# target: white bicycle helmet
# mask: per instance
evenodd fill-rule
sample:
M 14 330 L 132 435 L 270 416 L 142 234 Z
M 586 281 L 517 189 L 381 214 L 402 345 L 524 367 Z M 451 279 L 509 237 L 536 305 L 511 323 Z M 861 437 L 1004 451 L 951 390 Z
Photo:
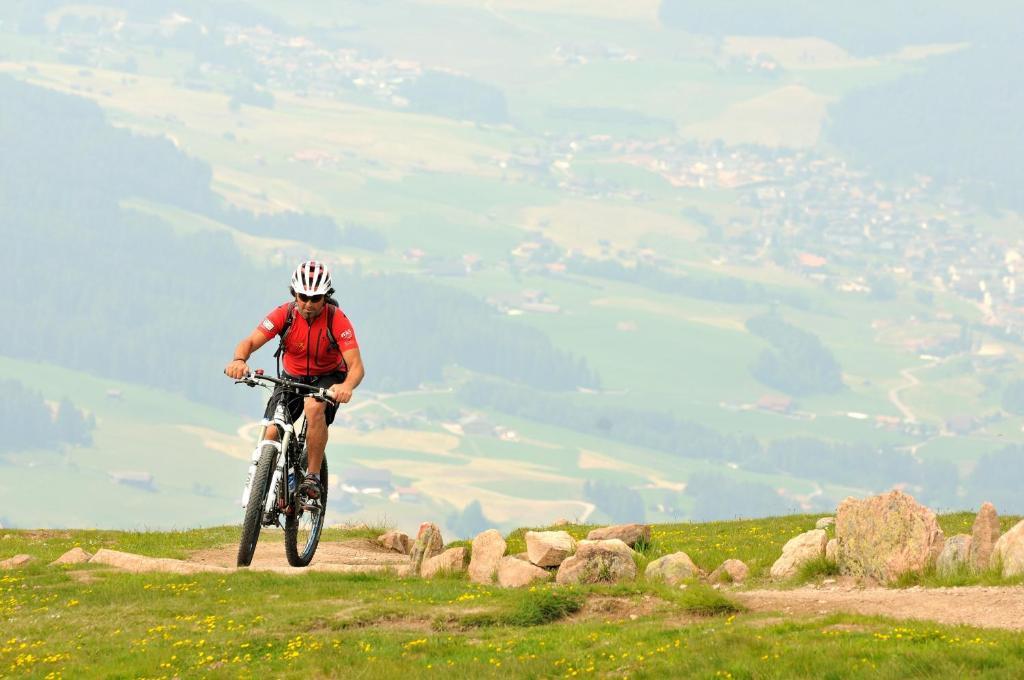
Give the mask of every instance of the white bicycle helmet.
M 291 287 L 295 293 L 309 296 L 318 295 L 328 295 L 333 289 L 331 275 L 324 264 L 313 260 L 302 263 L 295 269 L 291 281 Z

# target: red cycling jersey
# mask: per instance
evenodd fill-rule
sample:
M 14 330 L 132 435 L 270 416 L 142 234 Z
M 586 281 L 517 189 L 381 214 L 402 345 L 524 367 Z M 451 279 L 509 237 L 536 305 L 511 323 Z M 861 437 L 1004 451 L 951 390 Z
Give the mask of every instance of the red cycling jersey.
M 285 348 L 283 354 L 283 369 L 293 376 L 313 376 L 348 370 L 341 352 L 358 348 L 353 328 L 346 315 L 336 307 L 333 313 L 333 335 L 339 346 L 338 351 L 332 348 L 326 332 L 328 310 L 326 304 L 320 314 L 309 323 L 296 309 L 285 339 Z M 284 325 L 291 302 L 279 306 L 270 312 L 257 328 L 262 333 L 269 338 L 276 336 Z

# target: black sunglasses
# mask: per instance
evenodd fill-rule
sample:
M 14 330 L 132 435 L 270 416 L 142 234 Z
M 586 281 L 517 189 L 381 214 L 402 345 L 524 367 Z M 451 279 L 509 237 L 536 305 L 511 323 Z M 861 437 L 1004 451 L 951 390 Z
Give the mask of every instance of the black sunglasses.
M 309 302 L 318 303 L 322 301 L 326 297 L 322 294 L 309 296 L 301 293 L 296 293 L 296 297 L 303 302 Z

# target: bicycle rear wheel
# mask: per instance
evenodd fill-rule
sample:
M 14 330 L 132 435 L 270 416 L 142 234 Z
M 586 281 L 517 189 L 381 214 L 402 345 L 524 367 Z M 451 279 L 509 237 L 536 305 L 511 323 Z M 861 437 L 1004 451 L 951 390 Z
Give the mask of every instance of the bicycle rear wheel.
M 328 469 L 326 455 L 321 466 L 320 475 L 323 487 L 320 499 L 315 501 L 305 500 L 305 505 L 300 505 L 296 497 L 294 512 L 285 517 L 284 536 L 286 553 L 290 566 L 304 567 L 309 565 L 317 548 L 324 523 L 327 497 Z M 306 453 L 304 450 L 298 465 L 304 476 L 307 471 L 307 460 Z
M 268 444 L 263 447 L 251 485 L 242 526 L 242 533 L 237 558 L 237 566 L 242 567 L 249 566 L 252 560 L 258 540 L 262 524 L 264 504 L 278 455 L 278 447 Z

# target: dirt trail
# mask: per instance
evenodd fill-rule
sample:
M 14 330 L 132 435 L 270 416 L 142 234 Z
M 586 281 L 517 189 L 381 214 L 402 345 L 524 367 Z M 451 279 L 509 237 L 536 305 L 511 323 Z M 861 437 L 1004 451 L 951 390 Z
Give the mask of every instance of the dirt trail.
M 1024 586 L 892 589 L 875 587 L 862 588 L 850 583 L 838 582 L 789 590 L 728 590 L 727 595 L 755 612 L 777 612 L 785 616 L 816 616 L 841 612 L 868 615 L 881 615 L 897 619 L 915 619 L 947 624 L 965 624 L 980 627 L 1024 630 Z M 283 544 L 277 541 L 260 543 L 249 570 L 296 574 L 312 571 L 340 572 L 345 573 L 388 570 L 403 575 L 409 573 L 410 561 L 408 556 L 389 551 L 368 539 L 352 539 L 338 542 L 321 542 L 311 566 L 305 569 L 289 567 L 285 558 Z M 226 545 L 194 552 L 184 563 L 234 569 L 238 546 Z M 168 570 L 165 563 L 180 562 L 176 560 L 153 560 L 144 570 Z
M 314 559 L 308 568 L 295 568 L 288 565 L 283 544 L 279 542 L 260 542 L 249 569 L 255 571 L 273 571 L 283 573 L 301 573 L 306 571 L 359 572 L 392 570 L 400 574 L 407 573 L 411 559 L 407 556 L 387 550 L 368 539 L 352 539 L 338 542 L 320 542 Z M 187 561 L 200 564 L 234 568 L 236 563 L 237 546 L 229 545 L 193 552 Z
M 869 615 L 882 615 L 898 619 L 913 619 L 933 621 L 946 624 L 964 624 L 981 627 L 1024 630 L 1024 586 L 992 587 L 925 588 L 917 587 L 907 589 L 865 588 L 838 585 L 816 588 L 811 587 L 792 590 L 754 590 L 733 592 L 728 594 L 754 611 L 775 611 L 788 615 L 816 615 L 842 612 Z

